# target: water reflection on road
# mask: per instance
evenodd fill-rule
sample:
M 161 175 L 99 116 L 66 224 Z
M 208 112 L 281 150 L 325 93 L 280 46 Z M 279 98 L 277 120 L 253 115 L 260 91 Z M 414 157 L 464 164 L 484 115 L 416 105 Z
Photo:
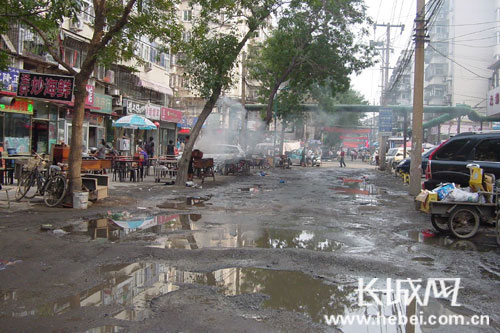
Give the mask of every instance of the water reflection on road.
M 119 264 L 103 266 L 97 273 L 103 282 L 91 288 L 57 300 L 41 305 L 29 310 L 24 309 L 10 313 L 2 312 L 2 317 L 54 316 L 86 307 L 114 306 L 118 308 L 110 311 L 111 318 L 129 321 L 142 321 L 155 315 L 150 302 L 156 298 L 178 290 L 185 284 L 213 286 L 221 294 L 228 296 L 251 294 L 262 294 L 268 296 L 262 303 L 263 308 L 291 311 L 305 315 L 313 321 L 319 323 L 325 323 L 325 316 L 352 315 L 370 315 L 375 316 L 380 313 L 385 316 L 419 313 L 424 316 L 444 314 L 460 314 L 468 318 L 476 313 L 464 308 L 450 306 L 448 302 L 434 299 L 427 307 L 418 307 L 412 310 L 400 304 L 380 307 L 374 304 L 358 307 L 357 285 L 328 283 L 298 271 L 281 271 L 258 268 L 227 268 L 205 273 L 182 271 L 165 264 L 149 262 L 139 262 L 130 264 Z M 342 326 L 343 332 L 379 332 L 382 326 L 378 325 L 362 325 L 353 324 Z M 406 332 L 408 327 L 399 326 L 389 327 L 385 326 L 386 332 Z M 9 292 L 3 292 L 2 299 L 4 303 L 15 300 Z M 416 327 L 416 331 L 408 330 L 408 332 L 421 332 L 427 328 L 436 328 L 440 325 Z M 22 297 L 15 297 L 16 302 L 25 302 L 30 300 Z M 76 311 L 73 316 L 78 316 Z

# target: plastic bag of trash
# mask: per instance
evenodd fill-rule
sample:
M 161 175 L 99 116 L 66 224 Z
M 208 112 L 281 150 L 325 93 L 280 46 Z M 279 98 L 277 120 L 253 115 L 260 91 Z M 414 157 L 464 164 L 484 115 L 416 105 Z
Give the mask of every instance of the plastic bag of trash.
M 472 193 L 466 190 L 457 188 L 454 188 L 447 196 L 444 200 L 445 201 L 462 202 L 478 202 L 479 200 L 479 194 L 477 193 Z
M 439 200 L 443 200 L 445 198 L 455 189 L 455 185 L 452 183 L 446 183 L 448 184 L 444 184 L 434 189 L 432 192 L 434 192 L 438 194 L 438 198 Z
M 194 186 L 194 182 L 192 181 L 187 181 L 186 184 L 187 187 L 193 187 Z

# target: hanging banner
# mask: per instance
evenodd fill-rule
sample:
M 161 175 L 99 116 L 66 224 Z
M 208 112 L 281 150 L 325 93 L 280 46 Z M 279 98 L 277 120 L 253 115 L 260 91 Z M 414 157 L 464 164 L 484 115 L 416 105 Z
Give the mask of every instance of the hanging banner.
M 85 105 L 88 106 L 93 106 L 94 104 L 95 87 L 91 85 L 86 85 L 87 97 L 86 95 Z
M 43 74 L 27 72 L 24 72 L 19 74 L 19 79 L 17 91 L 17 96 L 22 97 L 37 98 L 71 102 L 73 93 L 74 77 Z

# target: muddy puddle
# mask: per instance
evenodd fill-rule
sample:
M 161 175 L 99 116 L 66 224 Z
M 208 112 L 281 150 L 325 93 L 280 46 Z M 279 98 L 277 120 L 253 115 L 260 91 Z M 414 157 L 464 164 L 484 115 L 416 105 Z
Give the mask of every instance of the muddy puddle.
M 336 186 L 329 188 L 337 194 L 342 194 L 347 196 L 346 200 L 353 204 L 363 206 L 376 206 L 380 205 L 379 195 L 383 193 L 383 191 L 377 188 L 373 184 L 369 184 L 363 181 L 364 182 L 357 182 L 343 183 L 342 186 Z
M 135 216 L 112 216 L 105 218 L 76 222 L 62 228 L 66 233 L 65 237 L 78 236 L 88 237 L 92 240 L 96 240 L 116 242 L 125 239 L 129 241 L 140 240 L 148 242 L 146 246 L 159 248 L 178 249 L 224 248 L 249 248 L 284 249 L 288 248 L 330 252 L 342 249 L 346 244 L 328 237 L 320 231 L 300 230 L 269 228 L 258 228 L 235 224 L 231 217 L 219 221 L 214 218 L 218 215 L 205 217 L 204 215 L 195 213 L 188 214 L 181 213 L 179 214 L 161 215 L 141 217 Z
M 326 316 L 353 315 L 380 315 L 388 316 L 400 313 L 421 315 L 425 318 L 431 315 L 450 314 L 459 314 L 469 318 L 476 313 L 462 307 L 451 307 L 449 301 L 443 300 L 431 299 L 428 306 L 422 307 L 418 305 L 412 310 L 401 305 L 381 306 L 366 299 L 366 305 L 360 306 L 357 291 L 357 285 L 333 283 L 295 271 L 281 271 L 258 268 L 227 268 L 205 273 L 183 271 L 162 263 L 141 262 L 129 264 L 117 264 L 102 267 L 97 273 L 103 282 L 89 289 L 28 309 L 24 308 L 22 304 L 31 300 L 19 298 L 12 304 L 13 300 L 0 300 L 4 304 L 9 301 L 11 310 L 1 312 L 1 318 L 35 316 L 46 317 L 55 316 L 87 307 L 95 307 L 110 306 L 106 310 L 110 318 L 128 321 L 141 321 L 156 316 L 151 301 L 157 298 L 182 289 L 185 285 L 198 286 L 209 286 L 214 288 L 221 294 L 229 297 L 239 295 L 258 294 L 266 296 L 260 307 L 264 309 L 295 312 L 305 316 L 317 323 L 326 323 Z M 344 332 L 380 332 L 383 326 L 373 322 L 373 326 L 357 324 L 338 326 Z M 392 331 L 405 332 L 414 332 L 411 327 L 406 331 L 404 326 Z M 430 328 L 439 328 L 439 325 L 420 327 L 420 331 Z M 72 316 L 77 320 L 79 312 L 74 312 Z
M 185 210 L 189 209 L 193 207 L 206 207 L 206 202 L 210 200 L 211 196 L 195 196 L 193 197 L 179 198 L 175 198 L 167 201 L 159 205 L 158 204 L 158 208 L 165 209 L 181 210 Z
M 416 242 L 434 246 L 438 246 L 452 250 L 463 251 L 477 251 L 482 252 L 493 251 L 497 251 L 498 249 L 497 245 L 492 242 L 489 242 L 480 237 L 476 239 L 476 237 L 472 239 L 457 239 L 447 235 L 443 235 L 430 230 L 418 231 L 412 230 L 414 231 L 407 231 L 403 233 L 404 236 Z

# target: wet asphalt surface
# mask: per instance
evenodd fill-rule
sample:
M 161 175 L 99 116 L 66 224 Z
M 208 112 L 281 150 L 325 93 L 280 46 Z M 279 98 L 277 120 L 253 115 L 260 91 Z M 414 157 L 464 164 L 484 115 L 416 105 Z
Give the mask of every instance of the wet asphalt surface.
M 256 331 L 433 332 L 500 332 L 500 249 L 496 246 L 493 228 L 481 228 L 479 235 L 468 241 L 432 233 L 429 216 L 416 211 L 413 203 L 400 179 L 361 164 L 359 169 L 339 169 L 336 164 L 326 164 L 320 168 L 293 168 L 289 170 L 270 170 L 263 176 L 255 169 L 250 176 L 232 177 L 215 185 L 208 179 L 202 189 L 182 188 L 159 185 L 117 189 L 112 198 L 85 211 L 34 209 L 24 212 L 0 213 L 0 257 L 3 261 L 0 272 L 0 332 L 159 332 Z M 377 306 L 359 307 L 357 295 L 358 278 L 375 279 L 461 278 L 460 307 L 453 307 L 447 299 L 433 299 L 429 306 L 418 309 L 425 315 L 459 314 L 469 317 L 476 314 L 490 315 L 490 326 L 458 326 L 420 325 L 415 328 L 349 325 L 335 327 L 326 324 L 324 315 L 361 314 L 376 311 Z M 382 310 L 387 314 L 412 311 L 406 308 L 387 307 Z M 41 232 L 40 225 L 49 223 L 58 230 Z

